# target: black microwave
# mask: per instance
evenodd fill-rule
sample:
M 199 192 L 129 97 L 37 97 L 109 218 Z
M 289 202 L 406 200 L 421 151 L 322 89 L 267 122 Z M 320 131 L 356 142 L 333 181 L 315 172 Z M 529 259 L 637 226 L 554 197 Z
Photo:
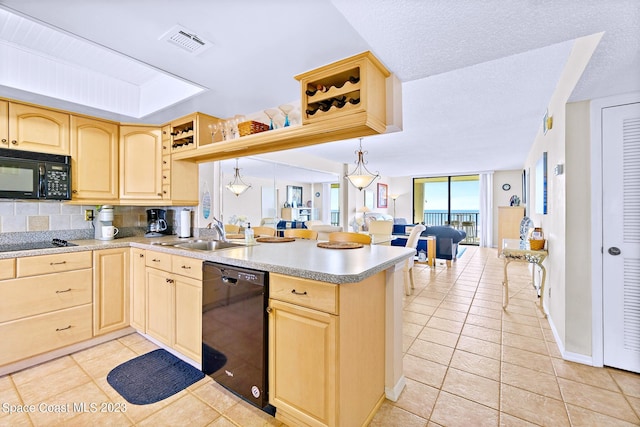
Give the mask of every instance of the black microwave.
M 0 148 L 0 199 L 71 200 L 71 157 L 69 156 Z

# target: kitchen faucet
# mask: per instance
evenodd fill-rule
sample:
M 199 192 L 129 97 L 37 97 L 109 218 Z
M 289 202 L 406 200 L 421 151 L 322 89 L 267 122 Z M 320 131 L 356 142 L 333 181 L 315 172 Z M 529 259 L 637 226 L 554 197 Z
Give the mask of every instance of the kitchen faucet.
M 213 221 L 213 222 L 209 224 L 211 226 L 215 229 L 218 234 L 219 239 L 223 241 L 227 241 L 226 235 L 224 230 L 224 226 L 222 222 L 215 217 L 212 217 Z

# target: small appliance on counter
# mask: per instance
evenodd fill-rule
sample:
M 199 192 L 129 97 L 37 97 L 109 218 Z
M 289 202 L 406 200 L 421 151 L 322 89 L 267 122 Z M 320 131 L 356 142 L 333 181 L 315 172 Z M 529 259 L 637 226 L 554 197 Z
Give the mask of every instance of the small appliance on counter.
M 145 237 L 160 237 L 171 234 L 171 232 L 168 228 L 166 220 L 166 211 L 162 209 L 147 209 L 147 232 L 145 233 Z
M 117 228 L 113 226 L 114 214 L 114 210 L 113 206 L 109 205 L 104 205 L 99 208 L 98 213 L 94 219 L 95 239 L 102 240 L 113 240 L 115 236 L 118 232 Z

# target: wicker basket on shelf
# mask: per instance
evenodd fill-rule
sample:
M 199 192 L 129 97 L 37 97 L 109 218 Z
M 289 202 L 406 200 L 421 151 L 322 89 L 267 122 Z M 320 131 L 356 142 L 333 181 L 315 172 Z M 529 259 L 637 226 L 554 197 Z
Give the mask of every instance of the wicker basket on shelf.
M 542 250 L 544 247 L 545 243 L 545 239 L 529 239 L 529 245 L 531 250 Z
M 269 125 L 260 122 L 254 121 L 247 121 L 238 124 L 238 129 L 240 137 L 252 134 L 258 133 L 269 130 Z

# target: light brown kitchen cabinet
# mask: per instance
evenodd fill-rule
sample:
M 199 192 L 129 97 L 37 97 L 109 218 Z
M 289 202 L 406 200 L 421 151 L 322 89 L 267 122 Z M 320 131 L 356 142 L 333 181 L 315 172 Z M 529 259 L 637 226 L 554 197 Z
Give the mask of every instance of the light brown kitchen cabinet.
M 15 263 L 15 278 L 0 281 L 0 356 L 0 366 L 15 362 L 90 339 L 92 335 L 92 255 L 90 251 L 16 258 Z M 3 267 L 8 260 L 2 260 Z
M 269 401 L 277 409 L 276 418 L 288 425 L 307 426 L 359 426 L 368 424 L 384 398 L 385 352 L 384 348 L 385 274 L 381 272 L 360 282 L 338 285 L 271 273 L 269 297 Z
M 129 256 L 130 252 L 129 248 L 115 248 L 94 251 L 93 256 L 94 310 L 93 309 L 94 318 L 93 322 L 94 336 L 100 335 L 127 327 L 130 323 L 129 284 Z
M 162 187 L 162 146 L 161 131 L 159 127 L 127 125 L 120 127 L 119 165 L 120 169 L 120 192 L 119 197 L 127 202 L 142 201 L 159 201 L 163 200 Z
M 78 201 L 108 201 L 118 199 L 118 124 L 81 117 L 71 116 L 72 198 Z
M 172 120 L 170 124 L 171 152 L 181 152 L 195 149 L 213 143 L 212 129 L 211 126 L 220 122 L 219 118 L 201 113 L 194 113 L 187 116 Z M 218 133 L 215 137 L 219 140 L 222 139 Z
M 137 248 L 131 248 L 131 278 L 130 303 L 131 307 L 130 316 L 130 320 L 131 326 L 142 333 L 146 333 L 146 257 L 145 250 Z
M 9 259 L 4 259 L 0 260 L 0 280 L 9 279 L 15 277 L 15 259 L 11 258 Z
M 199 363 L 202 355 L 202 260 L 151 251 L 146 251 L 146 279 L 147 289 L 146 322 L 147 334 L 191 359 Z
M 502 249 L 503 239 L 520 239 L 520 224 L 524 216 L 524 206 L 498 206 L 498 255 L 501 255 Z
M 65 155 L 70 155 L 70 118 L 69 114 L 29 105 L 11 102 L 0 101 L 0 120 L 4 123 L 0 127 L 0 147 L 6 148 Z

